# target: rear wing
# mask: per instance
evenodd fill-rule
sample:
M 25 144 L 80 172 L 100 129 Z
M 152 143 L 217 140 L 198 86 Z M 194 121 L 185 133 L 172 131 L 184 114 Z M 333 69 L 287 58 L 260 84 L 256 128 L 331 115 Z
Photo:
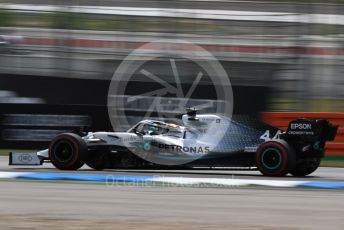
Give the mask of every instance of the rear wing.
M 332 141 L 335 139 L 337 133 L 338 127 L 337 125 L 332 125 L 329 121 L 321 119 L 317 120 L 311 119 L 297 119 L 290 122 L 287 130 L 284 137 L 286 139 L 300 139 L 304 141 L 310 142 L 321 141 L 321 142 Z

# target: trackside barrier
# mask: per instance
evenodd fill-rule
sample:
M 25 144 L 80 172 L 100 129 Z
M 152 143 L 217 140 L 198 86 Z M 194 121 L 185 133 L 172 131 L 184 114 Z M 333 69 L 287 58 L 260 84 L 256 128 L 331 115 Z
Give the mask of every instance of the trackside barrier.
M 326 150 L 325 155 L 330 156 L 344 156 L 344 113 L 340 112 L 262 112 L 261 115 L 261 119 L 266 123 L 277 127 L 283 130 L 287 129 L 289 121 L 297 118 L 318 119 L 325 119 L 336 125 L 339 125 L 337 136 L 333 142 L 328 142 L 326 146 Z

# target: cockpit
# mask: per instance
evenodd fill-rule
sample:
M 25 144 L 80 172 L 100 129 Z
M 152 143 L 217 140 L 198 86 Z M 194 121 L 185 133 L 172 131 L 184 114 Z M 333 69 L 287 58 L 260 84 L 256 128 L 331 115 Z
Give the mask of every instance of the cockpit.
M 146 120 L 147 121 L 142 121 L 129 130 L 128 132 L 133 132 L 139 135 L 162 135 L 179 138 L 185 139 L 187 134 L 190 135 L 190 131 L 186 130 L 186 128 L 185 127 L 173 124 L 166 123 L 158 121 L 154 121 Z
M 135 133 L 142 135 L 158 135 L 166 133 L 169 131 L 168 129 L 160 127 L 154 124 L 144 123 L 139 123 L 134 129 Z

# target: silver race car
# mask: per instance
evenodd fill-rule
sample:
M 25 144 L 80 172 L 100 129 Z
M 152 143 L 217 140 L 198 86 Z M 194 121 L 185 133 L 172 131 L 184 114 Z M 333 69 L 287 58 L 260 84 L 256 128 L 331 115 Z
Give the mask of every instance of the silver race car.
M 196 110 L 190 110 L 181 117 L 182 125 L 172 124 L 154 120 L 144 120 L 135 125 L 126 132 L 90 132 L 84 135 L 72 133 L 64 133 L 57 136 L 52 140 L 48 149 L 35 153 L 10 153 L 9 165 L 39 165 L 49 161 L 57 168 L 63 170 L 77 170 L 85 164 L 94 169 L 98 170 L 114 168 L 182 168 L 205 167 L 256 167 L 263 174 L 267 176 L 283 176 L 289 173 L 295 176 L 304 176 L 313 172 L 317 169 L 324 154 L 325 142 L 335 138 L 338 127 L 331 124 L 325 120 L 316 120 L 298 119 L 290 122 L 288 130 L 284 132 L 259 121 L 253 121 L 245 117 L 236 118 L 235 116 L 230 119 L 220 115 L 208 114 L 198 115 Z

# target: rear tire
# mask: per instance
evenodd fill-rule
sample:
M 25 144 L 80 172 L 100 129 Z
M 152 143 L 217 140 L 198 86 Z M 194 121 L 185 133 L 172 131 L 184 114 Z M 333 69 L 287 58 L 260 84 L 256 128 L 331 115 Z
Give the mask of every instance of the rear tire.
M 263 175 L 268 176 L 272 176 L 276 177 L 280 176 L 284 176 L 290 172 L 295 166 L 296 158 L 295 153 L 291 146 L 286 142 L 282 140 L 277 140 L 275 141 L 268 141 L 260 145 L 256 153 L 256 163 L 259 170 Z
M 57 168 L 63 170 L 77 170 L 83 166 L 87 158 L 87 146 L 84 140 L 79 136 L 75 134 L 71 133 L 65 133 L 59 135 L 52 140 L 49 149 L 49 157 L 53 165 Z
M 294 169 L 290 172 L 293 176 L 297 176 L 300 177 L 308 175 L 312 173 L 319 167 L 321 160 L 321 158 L 317 157 L 313 158 L 310 158 L 300 159 L 297 163 Z

